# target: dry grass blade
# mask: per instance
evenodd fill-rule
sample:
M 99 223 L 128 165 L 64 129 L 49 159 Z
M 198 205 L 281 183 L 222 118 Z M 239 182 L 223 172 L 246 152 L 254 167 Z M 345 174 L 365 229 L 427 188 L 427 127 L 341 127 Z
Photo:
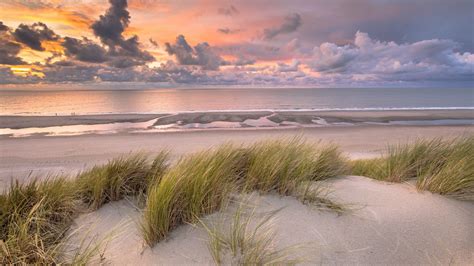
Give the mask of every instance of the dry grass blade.
M 256 213 L 255 207 L 249 211 L 245 200 L 239 204 L 237 209 L 229 216 L 223 215 L 212 222 L 199 221 L 207 232 L 209 238 L 208 247 L 216 264 L 223 265 L 292 265 L 302 261 L 302 259 L 296 259 L 291 256 L 295 251 L 303 247 L 305 245 L 297 245 L 279 249 L 275 247 L 276 235 L 273 224 L 276 216 L 280 209 L 273 211 L 261 214 Z

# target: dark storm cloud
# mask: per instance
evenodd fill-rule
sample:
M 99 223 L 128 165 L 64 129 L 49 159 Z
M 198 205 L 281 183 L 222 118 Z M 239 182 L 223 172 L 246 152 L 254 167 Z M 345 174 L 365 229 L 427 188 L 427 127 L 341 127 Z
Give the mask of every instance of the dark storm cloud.
M 25 63 L 18 55 L 22 48 L 20 44 L 14 41 L 14 37 L 11 34 L 8 27 L 1 22 L 0 23 L 1 28 L 6 30 L 0 30 L 0 64 L 8 65 L 12 65 L 25 64 Z
M 110 5 L 111 5 L 104 15 L 100 16 L 98 21 L 94 22 L 91 27 L 95 35 L 99 37 L 103 43 L 111 47 L 118 45 L 124 40 L 122 34 L 126 28 L 129 24 L 130 20 L 130 15 L 127 9 L 127 0 L 109 0 Z
M 214 52 L 208 43 L 205 42 L 197 44 L 194 48 L 189 45 L 185 39 L 184 35 L 179 35 L 176 39 L 175 44 L 165 43 L 166 49 L 169 55 L 174 55 L 179 64 L 184 65 L 196 65 L 201 67 L 206 70 L 217 70 L 224 62 L 221 57 Z
M 218 13 L 219 14 L 227 16 L 231 16 L 239 14 L 239 12 L 237 8 L 234 7 L 236 6 L 231 5 L 227 7 L 222 7 L 217 9 Z
M 138 38 L 138 36 L 134 35 L 134 36 L 122 41 L 119 49 L 113 50 L 108 51 L 113 55 L 132 57 L 136 60 L 144 62 L 152 61 L 155 59 L 147 51 L 143 50 L 139 47 L 140 45 Z
M 224 34 L 235 34 L 241 31 L 240 29 L 236 29 L 224 28 L 220 28 L 216 30 L 219 31 L 217 32 Z
M 18 55 L 21 49 L 21 45 L 17 43 L 9 41 L 6 37 L 0 35 L 0 64 L 10 65 L 14 65 L 23 64 L 25 63 Z
M 138 37 L 135 35 L 127 39 L 124 38 L 123 33 L 130 23 L 130 15 L 127 9 L 127 0 L 109 0 L 110 6 L 105 15 L 101 15 L 97 21 L 93 23 L 91 27 L 95 35 L 100 38 L 101 42 L 108 47 L 108 55 L 111 59 L 108 63 L 113 66 L 121 68 L 138 65 L 142 65 L 147 62 L 154 61 L 154 57 L 146 51 L 141 49 Z
M 0 32 L 4 31 L 8 31 L 9 29 L 9 27 L 5 25 L 4 25 L 2 21 L 0 21 Z
M 94 43 L 90 40 L 86 38 L 82 40 L 77 39 L 68 37 L 64 37 L 63 47 L 65 48 L 67 56 L 73 57 L 77 60 L 86 62 L 99 63 L 105 62 L 107 59 L 107 51 L 101 46 Z
M 42 46 L 42 41 L 48 41 L 57 40 L 58 36 L 50 29 L 43 23 L 39 22 L 31 25 L 20 24 L 16 30 L 12 33 L 16 40 L 17 41 L 24 44 L 32 49 L 40 51 L 44 51 L 44 48 Z
M 167 53 L 171 55 L 175 55 L 177 60 L 180 64 L 187 65 L 197 65 L 197 60 L 194 54 L 194 51 L 192 47 L 188 44 L 183 35 L 179 35 L 176 39 L 174 44 L 166 43 L 165 44 Z
M 264 38 L 270 40 L 268 39 L 272 39 L 281 34 L 286 34 L 294 32 L 302 25 L 302 21 L 301 17 L 298 13 L 294 13 L 285 17 L 284 22 L 280 25 L 277 27 L 270 28 L 264 29 Z

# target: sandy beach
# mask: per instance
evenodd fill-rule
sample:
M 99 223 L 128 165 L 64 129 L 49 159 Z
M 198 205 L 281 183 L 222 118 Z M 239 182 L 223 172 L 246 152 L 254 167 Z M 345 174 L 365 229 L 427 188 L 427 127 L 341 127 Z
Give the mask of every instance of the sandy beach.
M 273 265 L 444 265 L 474 266 L 474 53 L 473 22 L 474 0 L 414 1 L 399 0 L 215 1 L 104 0 L 94 1 L 42 0 L 0 0 L 0 265 L 230 265 L 234 266 Z
M 181 155 L 208 148 L 226 142 L 232 142 L 238 144 L 249 143 L 268 138 L 289 138 L 300 135 L 310 141 L 332 142 L 338 144 L 345 153 L 352 158 L 365 158 L 379 156 L 381 151 L 389 144 L 404 143 L 414 141 L 418 138 L 435 138 L 439 137 L 450 138 L 465 134 L 473 134 L 474 126 L 373 126 L 347 126 L 312 128 L 242 130 L 215 130 L 180 132 L 170 132 L 130 134 L 87 135 L 60 137 L 48 137 L 36 136 L 21 138 L 0 138 L 0 161 L 1 187 L 5 186 L 13 179 L 25 180 L 29 177 L 48 173 L 53 174 L 69 174 L 97 164 L 104 163 L 115 157 L 133 152 L 143 152 L 154 154 L 164 149 L 171 150 L 173 157 L 177 158 Z
M 458 200 L 424 191 L 417 190 L 414 182 L 390 183 L 359 176 L 340 176 L 313 184 L 321 184 L 331 192 L 328 198 L 349 208 L 341 214 L 304 204 L 292 196 L 282 196 L 275 193 L 265 194 L 251 193 L 250 197 L 236 194 L 236 199 L 249 200 L 258 213 L 268 213 L 280 209 L 271 225 L 275 233 L 275 248 L 300 247 L 289 256 L 303 260 L 300 264 L 348 265 L 400 264 L 413 265 L 467 265 L 474 260 L 474 231 L 471 226 L 474 222 L 474 206 L 472 202 Z M 229 142 L 245 145 L 261 140 L 288 138 L 300 136 L 310 142 L 334 143 L 340 147 L 344 155 L 351 159 L 378 158 L 389 144 L 411 143 L 419 139 L 443 138 L 447 140 L 464 135 L 469 136 L 474 134 L 474 125 L 411 125 L 343 124 L 335 126 L 286 128 L 282 127 L 266 128 L 215 129 L 141 133 L 91 134 L 73 136 L 54 136 L 0 137 L 0 188 L 6 189 L 14 178 L 24 183 L 32 178 L 58 174 L 71 175 L 119 156 L 137 152 L 154 155 L 163 150 L 171 150 L 171 161 L 175 162 L 180 156 L 217 146 Z M 67 241 L 69 247 L 74 248 L 84 243 L 103 243 L 103 250 L 93 263 L 105 263 L 113 265 L 169 265 L 186 264 L 213 265 L 214 261 L 208 248 L 209 236 L 200 224 L 184 224 L 171 231 L 168 237 L 151 248 L 145 244 L 140 228 L 144 212 L 131 197 L 121 201 L 108 203 L 97 210 L 80 214 L 75 220 L 70 231 L 72 235 Z M 212 114 L 196 113 L 163 116 L 167 123 L 179 121 L 186 123 L 208 123 L 215 120 L 237 121 L 271 115 L 274 120 L 294 121 L 302 124 L 321 116 L 327 121 L 356 123 L 360 121 L 383 122 L 401 120 L 472 119 L 472 111 L 394 111 L 389 112 L 323 113 L 280 113 Z M 20 127 L 123 122 L 141 122 L 159 118 L 154 115 L 132 115 L 128 116 L 65 118 L 50 117 L 37 120 L 24 118 L 6 120 L 13 127 Z M 203 221 L 210 223 L 218 222 L 221 215 L 232 215 L 230 208 L 202 217 Z
M 183 124 L 221 122 L 243 122 L 248 119 L 257 119 L 268 116 L 270 120 L 276 123 L 280 123 L 284 121 L 293 122 L 297 122 L 301 124 L 311 124 L 313 119 L 323 119 L 329 122 L 353 123 L 360 122 L 375 122 L 382 123 L 392 121 L 441 120 L 447 119 L 458 120 L 465 120 L 474 119 L 474 110 L 459 110 L 401 110 L 361 111 L 248 111 L 235 111 L 231 112 L 227 111 L 213 112 L 186 112 L 174 114 L 111 114 L 52 116 L 0 116 L 0 124 L 1 128 L 19 129 L 26 128 L 40 128 L 57 126 L 80 125 L 90 125 L 120 123 L 134 123 L 150 121 L 154 119 L 158 119 L 155 125 L 162 125 L 171 124 L 179 122 Z

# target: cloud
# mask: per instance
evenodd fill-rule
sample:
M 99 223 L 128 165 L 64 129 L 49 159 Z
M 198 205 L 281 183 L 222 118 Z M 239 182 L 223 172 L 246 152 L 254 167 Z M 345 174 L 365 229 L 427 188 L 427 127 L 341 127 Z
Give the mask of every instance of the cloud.
M 57 40 L 59 37 L 52 30 L 48 28 L 46 24 L 39 22 L 31 25 L 21 24 L 18 27 L 12 34 L 17 41 L 24 44 L 32 49 L 39 51 L 44 51 L 44 48 L 42 46 L 42 41 L 48 41 Z
M 276 70 L 279 72 L 294 72 L 299 71 L 299 65 L 301 64 L 300 61 L 296 60 L 294 60 L 290 63 L 292 64 L 278 63 L 277 66 Z
M 371 79 L 392 81 L 453 80 L 474 80 L 474 55 L 470 53 L 463 53 L 455 52 L 458 44 L 450 40 L 443 40 L 437 39 L 420 41 L 413 43 L 398 44 L 394 42 L 383 42 L 370 38 L 367 33 L 357 32 L 353 44 L 341 46 L 331 43 L 324 43 L 314 48 L 312 57 L 307 64 L 314 70 L 323 73 L 332 74 L 342 74 L 357 79 Z
M 0 32 L 0 64 L 9 65 L 15 65 L 22 64 L 26 63 L 18 56 L 18 54 L 21 50 L 21 45 L 13 41 L 12 40 L 12 36 L 6 31 L 2 31 L 4 32 Z
M 154 46 L 152 47 L 158 48 L 159 47 L 158 43 L 154 40 L 155 39 L 149 38 L 149 42 Z
M 302 25 L 302 21 L 301 16 L 297 13 L 292 13 L 294 14 L 290 14 L 284 18 L 284 22 L 279 26 L 278 27 L 268 28 L 264 29 L 264 38 L 268 40 L 272 39 L 279 35 L 284 34 L 286 34 L 294 32 Z
M 154 57 L 146 51 L 141 49 L 137 34 L 127 39 L 123 35 L 123 33 L 130 23 L 130 15 L 127 9 L 127 0 L 109 0 L 110 6 L 104 15 L 101 15 L 98 20 L 92 24 L 93 33 L 100 39 L 102 43 L 108 47 L 108 56 L 113 57 L 109 63 L 114 66 L 121 68 L 137 65 L 142 65 L 148 62 L 154 61 Z
M 1 67 L 0 65 L 0 84 L 19 84 L 36 83 L 42 80 L 36 76 L 29 75 L 20 77 L 14 74 L 13 73 L 9 67 Z
M 223 28 L 219 28 L 218 30 L 217 28 L 217 32 L 224 34 L 235 34 L 240 32 L 242 30 L 238 29 Z
M 87 62 L 96 63 L 100 63 L 104 62 L 108 59 L 107 56 L 107 51 L 101 46 L 94 43 L 90 40 L 86 38 L 82 40 L 77 39 L 68 37 L 64 38 L 63 46 L 66 52 L 66 55 L 74 58 L 77 60 Z
M 220 65 L 225 63 L 223 59 L 213 51 L 209 44 L 205 42 L 197 44 L 194 48 L 189 45 L 185 39 L 184 35 L 179 35 L 176 39 L 175 44 L 165 43 L 166 49 L 169 55 L 174 55 L 179 64 L 184 65 L 192 65 L 201 66 L 205 70 L 218 70 Z
M 4 22 L 0 21 L 0 32 L 4 31 L 8 31 L 9 29 L 9 27 L 2 23 Z
M 254 41 L 250 42 L 242 42 L 219 45 L 214 48 L 220 53 L 218 54 L 231 56 L 236 57 L 251 58 L 255 60 L 262 61 L 277 61 L 288 60 L 294 58 L 298 51 L 292 50 L 294 48 L 287 45 L 277 45 L 269 44 L 265 42 L 259 42 Z
M 128 26 L 130 21 L 130 15 L 127 9 L 127 0 L 109 0 L 110 5 L 111 5 L 104 15 L 101 15 L 98 21 L 94 22 L 91 27 L 95 35 L 99 37 L 103 43 L 111 47 L 118 45 L 124 40 L 122 34 Z
M 222 7 L 217 9 L 218 13 L 219 14 L 227 16 L 231 16 L 239 14 L 239 12 L 237 8 L 234 7 L 236 6 L 231 5 L 227 7 Z
M 238 59 L 233 62 L 233 65 L 238 66 L 252 65 L 256 63 L 256 60 L 252 58 L 246 58 L 242 56 L 239 56 Z

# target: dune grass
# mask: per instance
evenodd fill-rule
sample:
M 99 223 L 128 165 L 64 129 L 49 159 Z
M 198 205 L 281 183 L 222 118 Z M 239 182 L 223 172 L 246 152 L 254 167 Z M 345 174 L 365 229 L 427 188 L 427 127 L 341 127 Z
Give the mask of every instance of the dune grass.
M 451 196 L 461 199 L 473 200 L 474 196 L 474 136 L 468 137 L 461 137 L 450 140 L 435 139 L 431 140 L 419 140 L 412 144 L 389 146 L 386 153 L 380 158 L 364 160 L 357 160 L 352 163 L 352 173 L 358 175 L 365 176 L 380 180 L 392 182 L 402 182 L 412 179 L 416 179 L 418 189 L 432 191 L 430 192 Z
M 417 188 L 421 190 L 427 190 L 432 192 L 457 198 L 457 199 L 474 201 L 474 137 L 463 137 L 465 138 L 460 138 L 446 144 L 448 146 L 442 157 L 440 157 L 425 170 L 417 179 Z
M 244 190 L 249 191 L 256 190 L 266 192 L 275 191 L 280 194 L 285 195 L 292 195 L 304 183 L 308 181 L 318 181 L 344 174 L 348 171 L 346 160 L 341 154 L 337 147 L 333 145 L 322 146 L 308 143 L 300 138 L 295 138 L 287 140 L 275 140 L 259 142 L 248 148 L 248 164 L 246 172 Z
M 236 180 L 238 179 L 240 169 L 236 168 L 241 157 L 241 152 L 237 149 L 230 145 L 224 145 L 215 150 L 209 150 L 184 157 L 162 177 L 161 181 L 152 185 L 148 194 L 142 227 L 143 236 L 147 244 L 152 246 L 157 242 L 165 238 L 169 232 L 180 224 L 194 222 L 195 218 L 213 212 L 219 208 L 230 192 L 234 189 Z
M 61 254 L 62 240 L 72 222 L 78 207 L 78 200 L 76 191 L 72 182 L 60 177 L 43 181 L 32 181 L 31 183 L 23 185 L 17 182 L 12 185 L 5 195 L 0 195 L 0 264 L 9 264 L 24 263 L 28 264 L 37 263 L 42 264 L 59 263 Z
M 59 177 L 52 176 L 41 180 L 37 179 L 25 184 L 13 183 L 6 192 L 0 195 L 0 264 L 58 264 L 68 261 L 64 255 L 64 251 L 66 243 L 65 238 L 74 218 L 80 213 L 89 208 L 96 209 L 108 201 L 119 200 L 126 196 L 135 196 L 141 193 L 145 193 L 149 183 L 160 178 L 167 166 L 168 153 L 162 152 L 155 157 L 154 161 L 150 164 L 145 156 L 140 154 L 132 155 L 115 159 L 105 165 L 95 167 L 73 178 Z M 86 261 L 95 251 L 90 248 L 81 249 L 83 254 L 74 254 L 72 261 Z
M 140 153 L 114 159 L 104 165 L 96 166 L 91 169 L 80 174 L 77 178 L 77 183 L 82 200 L 89 205 L 90 209 L 97 209 L 107 202 L 120 200 L 127 196 L 136 196 L 140 194 L 144 194 L 150 183 L 161 177 L 166 169 L 168 156 L 168 152 L 161 152 L 155 158 L 151 166 L 146 155 Z
M 359 160 L 349 163 L 336 146 L 307 143 L 300 138 L 259 142 L 246 147 L 234 146 L 229 144 L 183 157 L 172 167 L 168 167 L 168 152 L 161 152 L 151 162 L 144 154 L 135 154 L 115 159 L 104 165 L 94 167 L 72 178 L 57 177 L 25 184 L 13 183 L 7 192 L 0 196 L 0 264 L 17 263 L 32 263 L 49 264 L 63 263 L 64 237 L 77 213 L 98 209 L 105 203 L 132 196 L 145 198 L 146 202 L 141 229 L 146 243 L 151 246 L 166 238 L 171 230 L 184 223 L 194 223 L 202 216 L 219 210 L 233 192 L 244 192 L 276 193 L 295 197 L 302 202 L 340 213 L 345 212 L 345 207 L 330 200 L 325 189 L 316 184 L 323 180 L 350 173 L 352 166 L 352 173 L 390 182 L 400 182 L 416 178 L 417 188 L 466 200 L 474 200 L 474 136 L 447 141 L 441 140 L 420 140 L 413 144 L 391 146 L 381 158 L 366 160 Z M 267 251 L 254 247 L 260 254 L 249 255 L 249 261 L 268 261 L 254 257 Z M 85 256 L 77 255 L 80 261 L 86 261 L 93 251 L 84 251 Z M 212 244 L 228 248 L 231 244 L 226 241 Z M 231 229 L 237 234 L 242 228 Z M 240 220 L 241 226 L 245 226 L 245 220 Z
M 301 261 L 291 257 L 292 253 L 300 248 L 301 245 L 279 249 L 275 247 L 275 242 L 276 232 L 273 226 L 274 220 L 276 215 L 280 210 L 273 211 L 261 214 L 257 213 L 255 207 L 249 210 L 249 205 L 244 201 L 239 203 L 236 210 L 230 215 L 222 215 L 217 219 L 212 222 L 206 222 L 203 220 L 199 220 L 209 237 L 208 248 L 214 260 L 217 265 L 293 265 Z
M 435 139 L 431 140 L 419 140 L 412 144 L 403 144 L 388 146 L 386 153 L 380 158 L 365 160 L 359 160 L 354 162 L 353 173 L 359 175 L 370 177 L 381 180 L 392 182 L 400 182 L 417 177 L 427 171 L 430 166 L 442 157 L 443 153 L 450 148 L 448 144 L 440 139 Z
M 347 171 L 346 162 L 335 146 L 316 146 L 305 142 L 298 138 L 287 140 L 279 140 L 260 142 L 245 148 L 228 145 L 221 146 L 216 150 L 209 150 L 184 157 L 162 177 L 161 182 L 156 182 L 151 188 L 148 194 L 142 227 L 143 236 L 147 244 L 151 246 L 165 238 L 171 230 L 181 224 L 195 222 L 197 217 L 216 211 L 231 192 L 250 192 L 256 190 L 262 192 L 276 192 L 282 195 L 298 196 L 303 185 L 310 181 L 317 181 L 340 175 Z M 327 198 L 323 203 L 329 207 L 331 202 Z M 334 209 L 341 208 L 334 203 Z

